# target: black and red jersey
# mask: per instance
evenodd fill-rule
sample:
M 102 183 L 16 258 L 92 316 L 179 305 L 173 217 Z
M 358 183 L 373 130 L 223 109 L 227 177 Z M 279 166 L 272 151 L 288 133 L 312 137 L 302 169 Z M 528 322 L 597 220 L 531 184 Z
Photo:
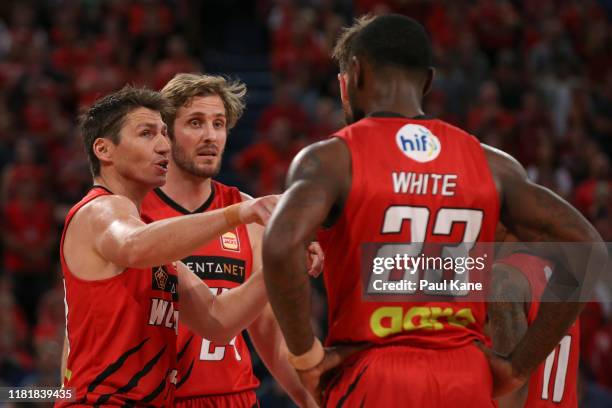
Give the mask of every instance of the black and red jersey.
M 341 130 L 334 135 L 345 142 L 350 153 L 352 170 L 352 185 L 341 215 L 333 227 L 321 230 L 318 237 L 325 254 L 324 276 L 329 300 L 328 317 L 329 324 L 328 345 L 350 342 L 369 342 L 377 344 L 400 343 L 419 347 L 436 348 L 458 347 L 483 338 L 486 309 L 484 302 L 462 301 L 459 296 L 452 302 L 433 296 L 431 301 L 392 301 L 364 298 L 366 282 L 362 278 L 362 261 L 367 258 L 364 248 L 373 243 L 380 245 L 377 254 L 392 254 L 397 246 L 414 257 L 419 257 L 424 244 L 433 243 L 454 246 L 462 243 L 471 247 L 477 242 L 493 242 L 499 211 L 498 193 L 482 147 L 476 138 L 440 120 L 377 117 L 366 118 Z M 430 272 L 422 269 L 419 273 L 420 280 L 429 279 Z
M 55 404 L 60 407 L 80 404 L 104 406 L 108 405 L 125 406 L 144 403 L 150 406 L 160 407 L 172 405 L 177 375 L 176 364 L 176 342 L 178 327 L 178 277 L 174 265 L 164 265 L 152 268 L 127 268 L 121 273 L 110 278 L 90 281 L 78 278 L 68 267 L 64 257 L 63 246 L 66 229 L 77 211 L 92 200 L 111 193 L 101 187 L 94 187 L 85 197 L 70 210 L 67 216 L 60 247 L 61 263 L 64 278 L 68 343 L 69 347 L 66 371 L 63 382 L 64 387 L 76 389 L 76 401 L 62 401 Z
M 178 340 L 178 363 L 179 375 L 176 394 L 177 400 L 252 390 L 258 387 L 259 382 L 253 373 L 250 353 L 242 335 L 238 335 L 227 344 L 217 344 L 199 336 L 184 326 L 180 326 Z M 240 285 L 248 279 L 252 271 L 252 251 L 246 225 L 241 225 L 204 245 L 182 261 L 209 286 L 213 294 L 217 295 Z M 176 203 L 159 188 L 145 196 L 141 209 L 143 219 L 148 222 L 184 215 L 192 213 Z M 194 212 L 203 212 L 222 208 L 242 201 L 241 191 L 212 180 L 210 198 Z

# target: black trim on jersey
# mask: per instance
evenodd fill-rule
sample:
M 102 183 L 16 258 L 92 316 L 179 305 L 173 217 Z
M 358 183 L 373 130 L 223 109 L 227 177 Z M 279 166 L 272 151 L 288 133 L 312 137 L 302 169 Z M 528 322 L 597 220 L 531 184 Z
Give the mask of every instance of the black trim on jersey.
M 194 360 L 193 358 L 189 366 L 189 367 L 185 373 L 185 375 L 180 379 L 176 385 L 176 389 L 177 389 L 183 385 L 190 376 L 191 373 L 195 362 L 195 358 Z
M 162 378 L 162 380 L 158 386 L 149 394 L 143 397 L 141 401 L 146 403 L 150 402 L 156 398 L 163 391 L 165 387 L 167 382 L 166 378 Z
M 94 184 L 90 189 L 90 191 L 96 188 L 98 188 L 102 189 L 111 194 L 115 194 L 112 191 L 105 187 L 101 185 Z
M 413 117 L 409 117 L 396 112 L 388 111 L 375 111 L 377 112 L 372 112 L 366 115 L 366 117 L 377 118 L 400 118 L 416 120 L 424 120 L 433 119 L 433 117 L 428 115 L 423 114 L 417 115 Z
M 125 385 L 117 389 L 114 393 L 102 394 L 94 404 L 95 405 L 103 404 L 107 402 L 113 395 L 125 393 L 137 386 L 140 379 L 150 372 L 160 359 L 164 353 L 168 345 L 164 345 L 164 347 L 150 360 L 144 365 L 142 369 L 135 374 L 133 376 Z
M 91 392 L 107 378 L 115 372 L 120 369 L 130 355 L 140 350 L 149 339 L 150 338 L 146 338 L 139 344 L 133 348 L 128 350 L 124 353 L 114 362 L 108 365 L 89 385 L 86 392 Z
M 183 347 L 178 353 L 177 356 L 177 362 L 180 361 L 185 352 L 190 344 L 194 337 L 194 335 L 192 334 Z
M 366 365 L 357 376 L 353 383 L 350 384 L 346 392 L 338 402 L 337 408 L 341 408 L 344 404 L 346 400 L 355 389 L 362 376 L 366 370 L 369 366 L 370 365 Z
M 205 211 L 209 208 L 213 201 L 215 196 L 215 186 L 213 182 L 211 182 L 211 191 L 210 195 L 207 199 L 202 205 L 192 212 L 186 209 L 176 202 L 171 198 L 167 195 L 159 188 L 154 189 L 154 193 L 163 201 L 168 205 L 177 211 L 183 214 L 188 215 L 197 213 L 201 213 Z

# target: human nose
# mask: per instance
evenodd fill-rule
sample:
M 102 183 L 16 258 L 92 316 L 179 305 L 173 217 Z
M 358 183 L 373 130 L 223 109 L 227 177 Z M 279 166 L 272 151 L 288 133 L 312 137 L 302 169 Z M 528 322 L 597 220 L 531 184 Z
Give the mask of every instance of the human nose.
M 170 145 L 169 138 L 163 135 L 160 135 L 160 136 L 157 143 L 155 147 L 155 149 L 157 153 L 166 154 L 170 151 L 171 146 Z

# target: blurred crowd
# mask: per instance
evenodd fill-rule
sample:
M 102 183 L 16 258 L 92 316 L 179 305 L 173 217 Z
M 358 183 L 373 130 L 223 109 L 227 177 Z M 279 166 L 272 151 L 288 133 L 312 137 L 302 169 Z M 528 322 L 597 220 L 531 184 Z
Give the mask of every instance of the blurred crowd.
M 569 200 L 597 227 L 605 241 L 612 241 L 612 27 L 612 0 L 355 0 L 253 0 L 239 3 L 251 9 L 265 37 L 271 87 L 270 104 L 257 113 L 257 121 L 249 130 L 249 145 L 226 156 L 223 173 L 233 175 L 245 191 L 257 195 L 282 191 L 284 176 L 294 155 L 305 145 L 325 138 L 343 125 L 337 82 L 337 68 L 329 56 L 341 28 L 363 13 L 397 12 L 414 17 L 425 24 L 433 40 L 436 70 L 435 86 L 424 102 L 426 113 L 465 128 L 484 142 L 513 154 L 526 168 L 530 178 Z M 64 302 L 58 255 L 59 235 L 67 209 L 80 199 L 92 182 L 76 123 L 78 114 L 98 97 L 130 83 L 160 89 L 175 73 L 207 70 L 206 50 L 216 46 L 210 28 L 201 28 L 199 20 L 207 7 L 188 0 L 100 1 L 29 0 L 0 4 L 0 191 L 2 222 L 0 285 L 0 385 L 50 385 L 59 384 L 59 363 L 64 333 Z M 582 318 L 582 369 L 586 385 L 612 390 L 612 300 L 604 289 Z M 261 394 L 263 406 L 285 401 L 281 391 L 260 366 L 257 372 L 263 379 Z M 315 319 L 324 328 L 325 310 L 322 295 L 316 294 Z M 214 16 L 222 26 L 232 15 Z

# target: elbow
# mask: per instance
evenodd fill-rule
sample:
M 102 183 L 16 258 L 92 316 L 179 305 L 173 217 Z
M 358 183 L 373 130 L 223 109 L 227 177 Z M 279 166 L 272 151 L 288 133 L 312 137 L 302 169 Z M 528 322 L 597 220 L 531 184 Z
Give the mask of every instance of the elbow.
M 262 249 L 262 256 L 264 268 L 264 272 L 277 270 L 286 260 L 303 247 L 302 243 L 297 242 L 293 242 L 289 239 L 276 239 L 268 234 L 266 233 L 264 237 Z
M 239 334 L 240 333 L 231 333 L 227 330 L 220 329 L 222 330 L 216 330 L 207 337 L 210 340 L 216 343 L 224 345 L 229 343 L 233 338 Z
M 150 263 L 152 251 L 144 246 L 142 240 L 135 238 L 137 237 L 129 236 L 124 242 L 120 250 L 121 255 L 120 258 L 124 260 L 124 267 L 143 268 L 155 266 Z
M 229 328 L 223 327 L 223 325 L 218 323 L 214 324 L 208 324 L 198 325 L 194 327 L 190 327 L 196 334 L 212 342 L 222 345 L 228 344 L 232 339 L 234 337 L 240 333 L 233 333 Z

